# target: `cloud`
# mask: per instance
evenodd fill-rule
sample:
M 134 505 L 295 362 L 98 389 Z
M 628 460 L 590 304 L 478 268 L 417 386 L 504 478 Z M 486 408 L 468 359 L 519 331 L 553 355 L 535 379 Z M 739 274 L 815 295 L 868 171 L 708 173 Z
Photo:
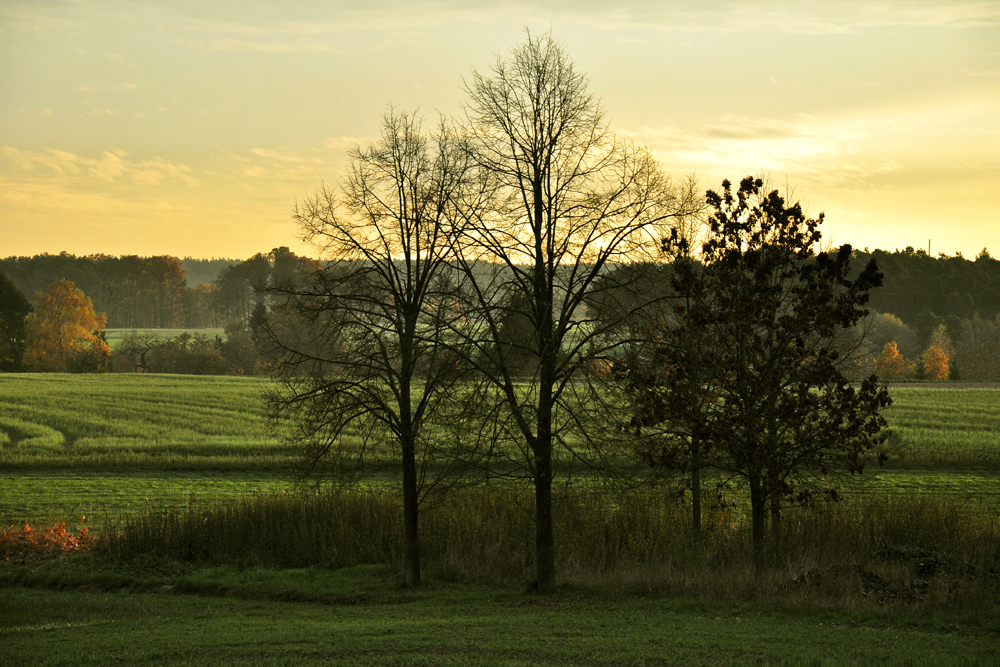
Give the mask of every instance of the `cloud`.
M 994 27 L 1000 25 L 1000 5 L 976 0 L 955 0 L 945 3 L 928 0 L 840 0 L 833 2 L 814 0 L 775 0 L 744 3 L 727 0 L 690 0 L 665 3 L 660 0 L 622 0 L 611 9 L 605 0 L 564 0 L 560 2 L 523 1 L 499 6 L 491 0 L 446 0 L 429 5 L 401 0 L 360 3 L 345 3 L 335 11 L 339 20 L 333 26 L 301 5 L 292 10 L 292 15 L 305 13 L 312 21 L 279 20 L 271 29 L 295 34 L 307 28 L 314 33 L 345 26 L 355 29 L 377 29 L 396 26 L 425 27 L 453 23 L 492 23 L 507 18 L 529 23 L 538 21 L 580 24 L 609 29 L 646 28 L 675 32 L 734 32 L 761 31 L 809 34 L 836 34 L 859 33 L 874 29 L 905 26 L 963 28 Z
M 229 154 L 222 157 L 223 163 L 222 173 L 226 173 L 232 181 L 245 188 L 256 189 L 259 185 L 251 185 L 251 181 L 258 182 L 266 180 L 269 188 L 277 188 L 293 197 L 315 185 L 326 175 L 336 177 L 335 172 L 340 166 L 341 160 L 332 158 L 327 151 L 317 148 L 295 149 L 281 148 L 254 148 L 243 154 Z
M 516 24 L 581 25 L 610 29 L 652 29 L 673 32 L 735 32 L 760 31 L 811 34 L 854 34 L 880 28 L 911 27 L 979 28 L 1000 26 L 1000 4 L 981 0 L 802 0 L 759 0 L 751 3 L 732 0 L 621 0 L 612 6 L 605 0 L 525 0 L 499 4 L 489 0 L 438 0 L 432 3 L 403 0 L 385 0 L 275 3 L 269 0 L 220 0 L 209 3 L 181 0 L 152 0 L 138 4 L 124 0 L 75 0 L 53 12 L 48 3 L 16 3 L 5 12 L 4 22 L 14 30 L 51 34 L 72 34 L 83 19 L 90 23 L 128 17 L 131 25 L 166 33 L 190 33 L 255 36 L 312 36 L 395 29 L 405 32 L 444 25 L 512 23 Z M 226 50 L 247 50 L 276 53 L 337 50 L 332 42 L 322 41 L 220 39 L 182 41 L 187 47 Z
M 267 149 L 253 148 L 250 152 L 259 157 L 282 162 L 289 162 L 300 163 L 305 162 L 305 158 L 299 155 L 290 152 Z
M 50 108 L 46 106 L 40 106 L 22 105 L 19 110 L 22 114 L 27 115 L 45 116 L 50 117 L 54 115 Z
M 810 134 L 803 124 L 799 123 L 763 118 L 744 118 L 729 116 L 722 118 L 719 124 L 708 126 L 702 131 L 705 137 L 713 138 L 747 140 L 773 140 L 778 139 L 801 138 Z
M 271 41 L 265 42 L 257 42 L 229 39 L 223 39 L 210 43 L 211 50 L 228 52 L 235 51 L 245 51 L 271 53 L 320 52 L 337 53 L 338 49 L 333 44 L 325 42 L 315 42 L 299 40 L 292 42 Z
M 158 185 L 166 181 L 177 181 L 191 188 L 200 187 L 200 181 L 191 175 L 191 169 L 186 165 L 169 162 L 158 157 L 148 160 L 133 161 L 128 159 L 128 153 L 122 150 L 105 151 L 98 157 L 88 157 L 65 151 L 49 148 L 39 152 L 26 151 L 5 145 L 0 151 L 0 156 L 11 161 L 20 171 L 35 174 L 48 171 L 61 178 L 89 178 L 108 183 L 124 181 L 142 185 Z
M 332 42 L 328 41 L 315 41 L 305 38 L 300 38 L 286 41 L 278 40 L 256 41 L 228 38 L 212 40 L 185 38 L 178 38 L 174 40 L 178 45 L 199 51 L 237 52 L 278 53 L 302 53 L 306 52 L 321 53 L 339 53 L 338 47 Z
M 584 0 L 565 4 L 558 12 L 575 14 L 579 22 L 609 28 L 640 27 L 679 32 L 737 32 L 760 31 L 806 34 L 837 34 L 860 33 L 873 29 L 903 27 L 944 27 L 960 29 L 967 28 L 994 27 L 1000 25 L 1000 5 L 972 0 L 960 0 L 944 3 L 930 0 L 840 0 L 833 2 L 786 0 L 740 3 L 729 0 L 715 0 L 665 3 L 654 0 L 635 0 L 616 3 L 614 14 L 608 13 L 607 4 L 599 0 Z
M 342 152 L 351 150 L 359 146 L 363 146 L 371 140 L 366 137 L 356 137 L 340 136 L 325 139 L 323 142 L 324 147 L 335 151 Z
M 95 81 L 88 84 L 80 85 L 76 88 L 80 91 L 90 93 L 96 92 L 117 91 L 129 91 L 140 90 L 142 86 L 132 83 L 100 84 Z

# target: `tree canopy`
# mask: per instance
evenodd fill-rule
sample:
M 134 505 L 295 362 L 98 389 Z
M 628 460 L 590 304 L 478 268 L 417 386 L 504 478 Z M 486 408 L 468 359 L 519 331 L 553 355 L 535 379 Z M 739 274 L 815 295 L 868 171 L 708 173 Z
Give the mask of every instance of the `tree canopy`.
M 3 272 L 0 272 L 0 372 L 18 371 L 21 367 L 25 344 L 25 318 L 34 310 L 26 297 Z
M 781 504 L 809 503 L 820 494 L 837 498 L 831 475 L 859 473 L 886 437 L 882 411 L 892 401 L 873 375 L 854 388 L 841 371 L 836 338 L 866 315 L 865 304 L 882 277 L 872 260 L 852 280 L 850 273 L 852 250 L 848 244 L 833 253 L 818 252 L 822 217 L 808 218 L 798 203 L 786 203 L 777 191 L 766 192 L 762 180 L 747 176 L 736 191 L 724 180 L 721 192 L 708 191 L 710 233 L 695 262 L 682 238 L 667 240 L 665 247 L 678 255 L 672 287 L 675 296 L 671 321 L 665 322 L 654 362 L 664 368 L 650 387 L 636 386 L 634 404 L 641 415 L 656 400 L 667 404 L 652 413 L 667 424 L 660 441 L 647 454 L 648 459 L 665 464 L 688 460 L 691 443 L 697 441 L 713 467 L 743 479 L 750 492 L 754 542 L 761 545 L 766 533 L 766 509 L 772 508 L 772 530 L 777 530 Z
M 26 347 L 23 364 L 30 370 L 48 372 L 94 372 L 107 370 L 110 350 L 103 336 L 107 317 L 102 313 L 95 313 L 90 299 L 69 280 L 60 280 L 53 283 L 45 294 L 39 293 L 36 297 L 39 306 L 25 319 Z
M 423 131 L 420 117 L 389 108 L 383 119 L 381 137 L 364 149 L 352 150 L 350 169 L 341 189 L 322 187 L 298 206 L 295 216 L 306 239 L 318 247 L 327 264 L 304 280 L 275 280 L 266 292 L 273 300 L 270 314 L 262 321 L 261 332 L 267 353 L 281 375 L 283 388 L 270 396 L 274 413 L 295 417 L 299 439 L 308 445 L 308 466 L 312 469 L 324 463 L 363 459 L 365 447 L 350 449 L 342 446 L 346 428 L 361 434 L 365 442 L 387 434 L 399 454 L 403 482 L 404 580 L 409 587 L 420 584 L 419 507 L 436 477 L 424 478 L 435 450 L 429 433 L 457 378 L 459 367 L 441 334 L 457 316 L 445 274 L 456 223 L 456 203 L 468 179 L 471 163 L 451 128 L 443 121 L 433 133 Z
M 468 320 L 453 333 L 477 351 L 469 361 L 481 382 L 470 400 L 477 408 L 470 418 L 489 422 L 468 432 L 489 437 L 500 470 L 530 480 L 535 492 L 535 584 L 544 592 L 555 583 L 555 549 L 552 508 L 555 451 L 574 439 L 588 441 L 584 406 L 595 396 L 587 393 L 580 370 L 583 357 L 603 352 L 599 324 L 587 318 L 587 300 L 600 288 L 599 275 L 616 262 L 632 262 L 655 255 L 656 241 L 668 227 L 691 212 L 691 191 L 668 180 L 649 151 L 613 134 L 585 78 L 556 39 L 529 35 L 526 42 L 497 58 L 487 73 L 474 71 L 467 84 L 466 129 L 471 153 L 488 196 L 464 209 L 467 220 L 457 237 L 455 261 L 463 275 L 463 312 Z

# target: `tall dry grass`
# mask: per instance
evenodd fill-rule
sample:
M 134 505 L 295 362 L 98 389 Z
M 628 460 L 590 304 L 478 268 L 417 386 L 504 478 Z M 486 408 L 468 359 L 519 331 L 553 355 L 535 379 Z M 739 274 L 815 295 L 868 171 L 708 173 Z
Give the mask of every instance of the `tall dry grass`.
M 567 585 L 637 593 L 652 591 L 712 599 L 796 601 L 799 606 L 834 600 L 842 606 L 894 603 L 960 609 L 977 614 L 996 614 L 1000 607 L 1000 526 L 997 515 L 973 504 L 939 496 L 881 495 L 783 513 L 780 532 L 767 546 L 772 566 L 755 570 L 748 520 L 738 507 L 709 506 L 700 536 L 691 534 L 689 508 L 651 488 L 618 493 L 578 486 L 561 490 L 554 505 L 558 571 Z M 372 562 L 402 568 L 402 531 L 398 495 L 386 491 L 334 490 L 316 493 L 247 496 L 212 506 L 189 505 L 185 510 L 137 514 L 105 529 L 97 551 L 117 562 L 152 555 L 181 560 L 251 567 L 343 567 Z M 533 553 L 532 494 L 528 488 L 497 484 L 451 492 L 423 513 L 421 535 L 424 572 L 429 579 L 521 586 L 531 578 Z

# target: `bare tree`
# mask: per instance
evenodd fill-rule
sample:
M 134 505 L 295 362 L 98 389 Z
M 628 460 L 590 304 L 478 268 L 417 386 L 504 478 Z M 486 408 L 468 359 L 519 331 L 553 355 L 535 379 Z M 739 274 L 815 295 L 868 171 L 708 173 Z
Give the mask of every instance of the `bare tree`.
M 324 186 L 295 209 L 304 239 L 319 248 L 327 264 L 306 282 L 280 284 L 272 288 L 272 311 L 261 327 L 269 348 L 266 355 L 277 361 L 283 380 L 282 390 L 270 397 L 275 414 L 293 416 L 299 438 L 308 445 L 310 469 L 329 457 L 366 456 L 363 447 L 348 451 L 343 438 L 348 431 L 365 441 L 395 442 L 401 466 L 404 540 L 404 582 L 408 587 L 420 584 L 419 507 L 428 488 L 429 425 L 459 373 L 440 334 L 456 315 L 447 293 L 445 269 L 451 243 L 454 201 L 469 172 L 469 156 L 443 121 L 431 137 L 422 132 L 420 118 L 390 109 L 384 116 L 380 141 L 352 152 L 349 173 L 338 193 Z
M 477 353 L 470 361 L 483 380 L 470 399 L 488 440 L 504 443 L 492 449 L 497 470 L 531 479 L 535 492 L 535 582 L 540 591 L 550 590 L 555 581 L 555 551 L 552 509 L 555 446 L 571 457 L 584 455 L 588 432 L 582 409 L 595 394 L 585 395 L 586 365 L 609 351 L 601 321 L 588 317 L 585 300 L 601 287 L 597 279 L 614 265 L 654 258 L 666 225 L 690 212 L 691 193 L 674 187 L 648 152 L 610 133 L 600 103 L 588 90 L 588 79 L 575 69 L 563 46 L 548 36 L 529 36 L 526 43 L 513 49 L 508 58 L 498 57 L 487 75 L 474 71 L 465 88 L 470 99 L 466 110 L 470 148 L 491 196 L 486 204 L 466 208 L 467 222 L 460 235 L 455 258 L 464 275 L 465 321 L 453 334 L 475 346 Z
M 123 366 L 129 367 L 131 372 L 144 373 L 148 371 L 149 358 L 153 350 L 164 341 L 156 333 L 133 331 L 116 346 L 112 353 L 112 359 L 116 361 L 121 360 Z

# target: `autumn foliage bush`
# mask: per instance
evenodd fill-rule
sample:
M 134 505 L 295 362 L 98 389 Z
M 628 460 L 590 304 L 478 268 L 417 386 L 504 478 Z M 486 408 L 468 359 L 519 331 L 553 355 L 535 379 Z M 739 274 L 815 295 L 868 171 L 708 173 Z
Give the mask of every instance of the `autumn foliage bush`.
M 66 529 L 65 522 L 45 529 L 34 529 L 27 524 L 20 528 L 12 526 L 0 535 L 0 562 L 21 562 L 58 556 L 67 553 L 89 548 L 94 543 L 88 527 L 84 526 L 75 533 Z

